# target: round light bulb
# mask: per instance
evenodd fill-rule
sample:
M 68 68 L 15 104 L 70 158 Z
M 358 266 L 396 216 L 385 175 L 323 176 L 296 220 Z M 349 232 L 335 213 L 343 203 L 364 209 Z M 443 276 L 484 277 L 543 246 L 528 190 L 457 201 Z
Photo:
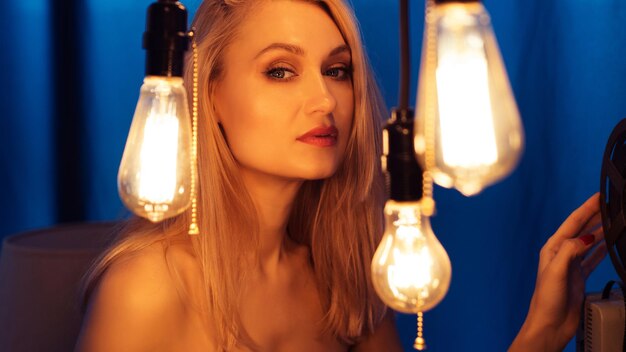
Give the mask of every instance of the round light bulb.
M 385 233 L 381 242 L 374 255 L 371 268 L 373 285 L 380 298 L 390 307 L 395 310 L 406 313 L 413 313 L 424 312 L 436 306 L 444 297 L 448 290 L 451 278 L 451 265 L 450 260 L 445 250 L 434 234 L 430 225 L 429 218 L 422 215 L 419 202 L 397 202 L 390 200 L 386 204 L 384 209 L 386 224 Z
M 415 150 L 422 165 L 430 171 L 436 183 L 447 188 L 455 187 L 465 195 L 477 194 L 484 188 L 507 176 L 516 166 L 523 150 L 524 136 L 518 110 L 490 22 L 490 17 L 480 2 L 439 4 L 434 7 L 433 23 L 427 25 L 433 33 L 425 38 L 417 100 L 417 121 L 415 131 Z M 426 164 L 427 143 L 431 143 L 434 155 L 430 165 Z M 431 126 L 427 126 L 428 116 L 431 120 Z M 429 141 L 427 133 L 435 140 Z
M 144 81 L 118 173 L 118 189 L 120 197 L 126 207 L 136 214 L 155 222 L 180 214 L 190 206 L 190 184 L 192 168 L 191 161 L 191 128 L 189 117 L 187 96 L 182 77 L 147 76 Z

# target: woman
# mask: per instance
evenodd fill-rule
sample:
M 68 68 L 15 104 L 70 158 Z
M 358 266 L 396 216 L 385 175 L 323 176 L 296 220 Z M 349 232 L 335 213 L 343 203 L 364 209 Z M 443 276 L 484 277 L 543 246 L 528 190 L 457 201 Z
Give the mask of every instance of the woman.
M 88 276 L 85 297 L 89 305 L 76 350 L 83 351 L 210 351 L 218 350 L 305 351 L 401 351 L 392 316 L 377 298 L 370 284 L 369 265 L 382 231 L 381 211 L 384 197 L 378 160 L 380 152 L 380 124 L 386 113 L 364 53 L 352 12 L 341 0 L 313 1 L 204 0 L 194 20 L 199 53 L 199 221 L 201 236 L 187 236 L 188 213 L 156 226 L 134 218 L 122 232 L 120 240 L 100 259 Z M 558 270 L 541 270 L 537 288 L 539 298 L 533 301 L 528 320 L 511 348 L 527 349 L 542 340 L 535 338 L 536 328 L 571 309 L 555 306 L 546 318 L 542 310 L 552 304 L 542 299 L 554 281 L 546 278 L 561 275 L 576 261 L 569 256 L 559 262 Z M 566 250 L 581 254 L 593 245 L 564 238 L 577 236 L 579 231 L 570 226 L 553 243 L 561 249 L 553 260 L 546 255 L 544 266 L 551 269 Z M 593 220 L 580 226 L 591 229 L 597 222 L 597 198 L 578 213 Z M 191 82 L 191 64 L 187 64 L 186 81 Z M 570 291 L 567 281 L 558 286 Z

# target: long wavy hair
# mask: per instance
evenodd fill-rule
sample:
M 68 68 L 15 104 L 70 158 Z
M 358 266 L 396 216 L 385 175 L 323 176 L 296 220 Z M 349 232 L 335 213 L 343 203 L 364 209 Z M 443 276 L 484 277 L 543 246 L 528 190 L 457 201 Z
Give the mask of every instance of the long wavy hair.
M 382 208 L 384 200 L 384 188 L 379 161 L 381 149 L 381 124 L 386 111 L 363 47 L 357 22 L 349 5 L 340 0 L 310 1 L 321 7 L 334 21 L 351 50 L 353 71 L 354 111 L 353 121 L 343 162 L 332 177 L 321 180 L 305 181 L 297 195 L 288 222 L 288 233 L 293 240 L 310 248 L 312 266 L 325 315 L 322 322 L 323 332 L 332 334 L 346 343 L 355 343 L 361 336 L 371 333 L 384 315 L 386 309 L 374 292 L 370 276 L 370 262 L 382 234 Z M 258 217 L 250 195 L 246 192 L 237 163 L 221 131 L 212 102 L 224 71 L 224 54 L 245 18 L 261 0 L 204 0 L 198 9 L 193 22 L 199 59 L 198 150 L 198 224 L 202 234 L 191 237 L 196 259 L 202 270 L 208 308 L 204 316 L 217 327 L 216 338 L 221 349 L 228 349 L 235 344 L 254 345 L 242 325 L 238 310 L 242 285 L 250 271 L 248 258 L 258 249 Z M 84 278 L 83 293 L 84 305 L 103 274 L 112 263 L 159 241 L 167 248 L 171 239 L 187 232 L 190 216 L 188 212 L 158 224 L 153 224 L 139 218 L 132 218 L 125 222 L 115 242 L 96 262 Z M 192 55 L 188 55 L 184 77 L 191 98 Z

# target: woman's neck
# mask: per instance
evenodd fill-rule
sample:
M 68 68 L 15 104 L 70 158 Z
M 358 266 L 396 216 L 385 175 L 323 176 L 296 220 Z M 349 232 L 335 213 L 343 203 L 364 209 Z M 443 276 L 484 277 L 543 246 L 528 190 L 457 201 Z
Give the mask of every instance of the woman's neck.
M 259 258 L 262 272 L 269 275 L 275 273 L 290 242 L 287 233 L 287 225 L 295 197 L 303 182 L 299 180 L 291 180 L 270 175 L 247 169 L 241 168 L 242 179 L 253 201 L 259 217 Z

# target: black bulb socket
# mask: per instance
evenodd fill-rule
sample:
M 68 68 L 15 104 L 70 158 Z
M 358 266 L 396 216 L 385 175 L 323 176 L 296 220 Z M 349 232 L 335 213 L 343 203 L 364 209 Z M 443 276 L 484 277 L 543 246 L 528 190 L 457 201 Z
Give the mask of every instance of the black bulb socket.
M 146 76 L 182 77 L 184 66 L 184 55 L 189 46 L 189 38 L 187 32 L 187 10 L 180 2 L 169 0 L 160 0 L 149 6 L 147 12 L 146 29 L 143 36 L 143 47 L 146 51 Z
M 384 126 L 384 132 L 383 144 L 384 152 L 382 158 L 383 170 L 387 184 L 390 199 L 397 201 L 417 201 L 421 199 L 423 194 L 423 171 L 416 159 L 413 142 L 414 138 L 413 132 L 414 124 L 414 113 L 412 109 L 393 109 L 391 117 Z

